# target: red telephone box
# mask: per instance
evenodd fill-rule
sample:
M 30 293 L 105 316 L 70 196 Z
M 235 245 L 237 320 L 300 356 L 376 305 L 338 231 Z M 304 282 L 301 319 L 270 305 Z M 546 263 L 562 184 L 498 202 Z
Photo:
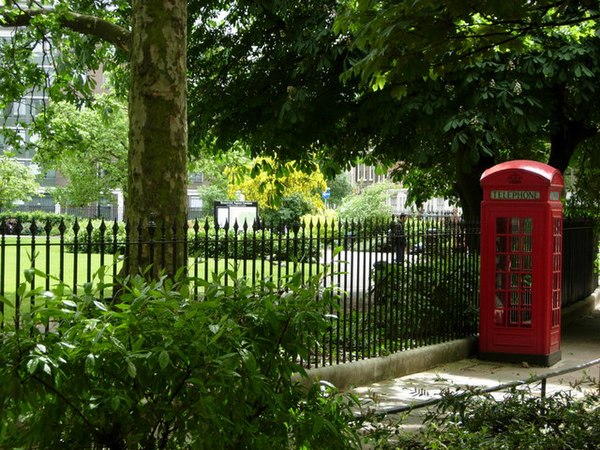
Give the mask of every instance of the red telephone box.
M 485 171 L 481 178 L 484 196 L 481 208 L 481 253 L 479 358 L 483 359 L 512 362 L 526 362 L 549 367 L 560 360 L 562 217 L 561 193 L 564 182 L 559 171 L 545 164 L 533 161 L 518 160 L 499 164 Z

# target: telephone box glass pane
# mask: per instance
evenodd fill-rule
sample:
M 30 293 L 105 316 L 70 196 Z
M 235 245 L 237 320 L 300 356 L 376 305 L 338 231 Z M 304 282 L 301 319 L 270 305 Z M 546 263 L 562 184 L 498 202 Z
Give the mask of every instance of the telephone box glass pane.
M 531 327 L 532 316 L 533 250 L 533 219 L 528 217 L 498 217 L 496 221 L 496 280 L 494 322 L 497 326 L 514 327 Z

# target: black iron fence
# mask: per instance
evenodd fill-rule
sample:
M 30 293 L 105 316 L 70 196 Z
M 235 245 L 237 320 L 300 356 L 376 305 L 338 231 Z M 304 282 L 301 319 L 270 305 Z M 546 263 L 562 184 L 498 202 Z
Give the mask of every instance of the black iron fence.
M 397 222 L 346 222 L 334 221 L 296 224 L 292 227 L 237 224 L 220 228 L 208 222 L 172 227 L 172 232 L 158 224 L 149 224 L 144 242 L 133 242 L 130 227 L 120 223 L 89 220 L 72 222 L 65 216 L 42 223 L 3 219 L 0 223 L 0 295 L 8 301 L 0 303 L 3 324 L 10 324 L 21 314 L 27 314 L 32 304 L 44 298 L 23 297 L 23 286 L 48 290 L 63 282 L 76 291 L 97 280 L 100 266 L 104 275 L 115 278 L 142 244 L 149 245 L 160 253 L 168 248 L 184 248 L 188 256 L 188 273 L 196 279 L 211 279 L 214 274 L 223 274 L 222 282 L 230 283 L 232 277 L 245 277 L 251 284 L 267 278 L 282 285 L 287 277 L 299 273 L 305 278 L 327 271 L 322 281 L 324 287 L 335 287 L 339 290 L 338 308 L 331 311 L 331 327 L 305 364 L 309 367 L 338 364 L 377 356 L 474 335 L 478 332 L 479 257 L 472 244 L 478 241 L 479 229 L 478 224 L 468 224 L 455 217 L 412 217 L 400 228 Z M 565 248 L 571 241 L 580 243 L 579 233 L 588 233 L 585 226 L 570 227 L 565 222 Z M 581 276 L 582 271 L 564 262 L 566 277 Z M 202 299 L 203 285 L 199 283 L 191 286 L 197 297 Z M 108 284 L 101 294 L 110 299 L 116 293 Z M 563 286 L 579 285 L 579 279 L 564 280 Z M 587 252 L 595 257 L 597 251 L 588 246 Z M 594 290 L 589 282 L 581 292 Z M 580 256 L 585 249 L 577 249 L 574 254 Z M 565 258 L 573 252 L 566 249 Z
M 563 235 L 562 292 L 563 306 L 576 302 L 590 295 L 598 286 L 598 250 L 599 246 L 598 237 L 594 229 L 594 222 L 590 219 L 565 219 L 563 225 Z

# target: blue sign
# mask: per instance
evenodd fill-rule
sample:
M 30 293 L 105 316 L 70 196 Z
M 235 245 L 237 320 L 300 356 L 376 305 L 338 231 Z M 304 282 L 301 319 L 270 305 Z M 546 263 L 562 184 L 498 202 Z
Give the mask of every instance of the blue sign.
M 322 195 L 323 199 L 327 199 L 330 198 L 330 188 L 327 188 L 325 192 L 322 193 Z

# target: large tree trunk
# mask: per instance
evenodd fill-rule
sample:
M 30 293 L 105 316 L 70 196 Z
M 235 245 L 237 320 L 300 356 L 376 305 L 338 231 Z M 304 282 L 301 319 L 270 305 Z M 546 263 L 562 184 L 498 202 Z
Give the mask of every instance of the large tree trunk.
M 597 127 L 588 121 L 571 119 L 568 111 L 567 90 L 567 86 L 563 84 L 555 87 L 553 94 L 554 102 L 550 124 L 550 153 L 548 164 L 563 173 L 565 172 L 578 145 L 597 134 Z
M 171 275 L 186 263 L 185 237 L 184 233 L 187 222 L 187 102 L 186 54 L 187 0 L 134 0 L 132 6 L 131 80 L 129 106 L 130 130 L 128 188 L 126 210 L 131 236 L 130 250 L 126 265 L 128 273 L 135 274 L 153 264 L 155 275 L 160 268 Z M 136 240 L 164 240 L 169 244 L 135 245 Z M 156 226 L 156 235 L 148 234 L 147 229 Z
M 551 135 L 550 140 L 551 145 L 550 150 L 550 154 L 548 164 L 563 173 L 565 172 L 569 165 L 571 159 L 578 145 L 588 139 L 591 138 L 597 134 L 597 129 L 594 127 L 590 127 L 580 122 L 565 122 L 561 123 L 556 123 Z
M 467 226 L 471 226 L 480 223 L 480 219 L 481 203 L 483 199 L 483 191 L 481 187 L 480 180 L 481 176 L 485 170 L 491 167 L 495 164 L 494 158 L 486 156 L 480 155 L 478 162 L 474 165 L 468 158 L 470 153 L 468 149 L 464 148 L 458 150 L 456 157 L 456 189 L 460 199 L 464 218 Z M 467 246 L 474 252 L 479 252 L 480 246 L 480 239 L 478 233 L 468 233 L 467 238 Z
M 466 148 L 462 148 L 458 150 L 456 157 L 456 189 L 460 199 L 464 217 L 467 222 L 478 222 L 480 218 L 480 208 L 483 197 L 483 192 L 480 183 L 481 176 L 485 170 L 493 166 L 495 163 L 494 157 L 485 156 L 481 155 L 477 163 L 473 165 L 468 159 L 471 152 Z

